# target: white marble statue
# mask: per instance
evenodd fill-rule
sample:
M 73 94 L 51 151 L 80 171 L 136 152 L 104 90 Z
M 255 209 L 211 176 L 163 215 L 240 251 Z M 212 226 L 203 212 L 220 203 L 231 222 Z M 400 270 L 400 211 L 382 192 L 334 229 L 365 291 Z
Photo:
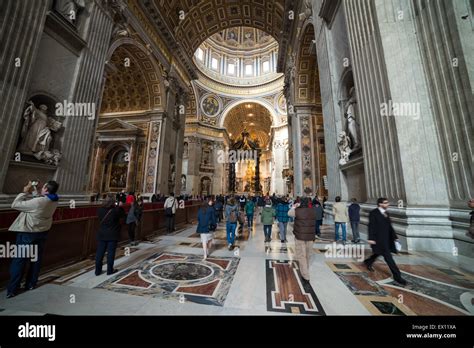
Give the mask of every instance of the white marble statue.
M 346 164 L 349 160 L 349 156 L 351 152 L 350 142 L 350 138 L 348 137 L 344 131 L 343 131 L 339 133 L 338 146 L 338 148 L 340 153 L 340 157 L 339 164 L 342 165 Z
M 49 146 L 51 142 L 51 132 L 48 127 L 49 123 L 47 113 L 47 105 L 40 105 L 38 110 L 35 106 L 33 102 L 29 101 L 28 106 L 23 115 L 24 122 L 21 133 L 21 142 L 18 151 L 24 154 L 32 154 L 49 149 Z
M 181 190 L 182 192 L 186 191 L 186 177 L 187 176 L 183 175 L 181 177 Z
M 59 12 L 67 19 L 72 23 L 75 24 L 77 20 L 78 14 L 81 11 L 85 8 L 85 0 L 57 0 L 56 3 L 56 10 Z
M 172 163 L 170 169 L 170 180 L 173 184 L 175 183 L 176 173 L 176 169 L 175 169 L 176 167 L 174 163 Z
M 346 109 L 345 116 L 347 120 L 347 129 L 351 138 L 352 142 L 352 146 L 351 147 L 352 151 L 361 148 L 360 139 L 360 129 L 357 121 L 354 104 L 357 103 L 355 95 L 355 90 L 353 86 L 349 93 L 350 98 L 346 104 Z

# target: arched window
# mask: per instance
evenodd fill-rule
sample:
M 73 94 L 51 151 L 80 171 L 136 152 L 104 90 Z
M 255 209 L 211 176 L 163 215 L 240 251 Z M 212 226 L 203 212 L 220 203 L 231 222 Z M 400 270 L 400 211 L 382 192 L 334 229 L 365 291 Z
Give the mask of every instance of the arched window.
M 252 62 L 246 62 L 245 65 L 245 76 L 252 76 L 253 74 L 253 66 Z
M 262 63 L 262 73 L 269 73 L 270 71 L 270 62 L 268 58 L 265 58 Z
M 204 51 L 200 48 L 198 48 L 196 52 L 196 57 L 201 61 L 203 61 L 204 57 Z
M 227 74 L 230 75 L 235 76 L 236 74 L 236 64 L 235 60 L 229 60 L 227 64 Z
M 212 69 L 217 71 L 219 67 L 219 61 L 217 57 L 213 56 L 211 59 L 211 67 Z

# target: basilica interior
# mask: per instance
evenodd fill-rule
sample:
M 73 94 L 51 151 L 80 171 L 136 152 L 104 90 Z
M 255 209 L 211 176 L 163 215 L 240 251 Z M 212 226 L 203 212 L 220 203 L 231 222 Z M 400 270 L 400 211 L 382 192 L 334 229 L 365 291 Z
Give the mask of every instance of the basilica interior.
M 15 243 L 15 232 L 8 229 L 18 214 L 11 204 L 29 180 L 59 182 L 59 202 L 48 237 L 38 288 L 8 299 L 0 298 L 0 315 L 195 315 L 474 315 L 473 153 L 474 77 L 474 10 L 472 1 L 456 0 L 84 0 L 0 0 L 0 144 L 0 244 Z M 307 196 L 325 203 L 321 238 L 314 241 L 309 284 L 302 284 L 295 256 L 293 224 L 289 222 L 288 243 L 264 243 L 263 226 L 258 215 L 250 228 L 244 227 L 233 251 L 226 248 L 226 224 L 217 224 L 215 252 L 205 261 L 196 227 L 197 212 L 205 198 L 230 195 L 287 197 L 293 200 Z M 381 259 L 369 273 L 354 255 L 331 258 L 325 253 L 334 241 L 334 212 L 336 196 L 349 203 L 354 197 L 360 205 L 360 228 L 363 252 L 369 254 L 368 233 L 369 214 L 382 196 L 389 201 L 392 224 L 402 249 L 395 259 L 408 283 L 404 288 L 393 282 L 389 269 Z M 96 212 L 107 194 L 131 193 L 144 199 L 144 213 L 137 234 L 138 245 L 130 245 L 124 224 L 115 256 L 119 274 L 94 276 L 95 236 L 100 223 Z M 176 232 L 166 234 L 164 198 L 173 193 L 182 203 L 176 213 Z M 8 283 L 10 259 L 0 257 L 0 287 Z M 67 300 L 71 292 L 88 301 L 73 307 Z M 166 268 L 174 262 L 189 268 L 171 275 Z

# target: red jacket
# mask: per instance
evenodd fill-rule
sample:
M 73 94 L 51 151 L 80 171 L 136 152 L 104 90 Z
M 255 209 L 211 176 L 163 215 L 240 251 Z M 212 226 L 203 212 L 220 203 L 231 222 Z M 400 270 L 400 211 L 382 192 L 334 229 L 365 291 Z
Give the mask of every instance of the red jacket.
M 126 198 L 126 204 L 130 204 L 134 202 L 135 200 L 135 199 L 134 195 L 128 195 Z

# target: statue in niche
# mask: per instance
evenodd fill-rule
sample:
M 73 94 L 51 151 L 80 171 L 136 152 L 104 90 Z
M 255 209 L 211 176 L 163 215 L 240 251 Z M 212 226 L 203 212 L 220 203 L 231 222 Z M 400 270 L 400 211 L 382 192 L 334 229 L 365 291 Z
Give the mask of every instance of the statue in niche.
M 62 126 L 61 122 L 58 121 L 47 115 L 47 106 L 42 104 L 37 109 L 32 101 L 28 101 L 29 106 L 26 109 L 23 115 L 24 122 L 21 132 L 21 140 L 18 151 L 23 154 L 32 155 L 36 158 L 48 164 L 57 165 L 61 157 L 61 153 L 56 149 L 51 149 L 51 145 L 53 138 L 53 132 L 59 131 Z
M 183 193 L 186 189 L 186 175 L 182 175 L 181 178 L 181 190 Z
M 188 153 L 188 144 L 189 143 L 185 142 L 183 148 L 183 158 L 188 158 L 189 154 Z
M 296 53 L 294 53 L 290 55 L 289 54 L 288 62 L 287 73 L 291 82 L 294 82 L 296 74 L 295 54 Z
M 67 20 L 73 24 L 76 24 L 79 13 L 85 9 L 85 0 L 56 0 L 56 10 L 64 16 Z
M 342 165 L 346 164 L 349 160 L 349 156 L 351 152 L 351 148 L 350 146 L 351 142 L 349 137 L 345 134 L 347 133 L 343 131 L 339 133 L 338 147 L 340 155 L 340 157 L 339 164 Z
M 203 152 L 202 163 L 204 165 L 211 165 L 212 151 L 213 150 L 209 147 L 206 147 Z
M 174 185 L 175 181 L 176 173 L 176 166 L 174 162 L 174 158 L 173 155 L 171 155 L 170 160 L 170 164 L 169 179 L 168 179 L 171 184 Z
M 360 140 L 360 129 L 356 117 L 354 104 L 357 103 L 355 95 L 355 87 L 351 87 L 349 94 L 349 99 L 346 105 L 345 110 L 346 110 L 344 115 L 347 120 L 347 129 L 352 142 L 352 147 L 351 145 L 352 152 L 360 148 L 361 147 Z
M 203 178 L 201 182 L 202 184 L 202 195 L 206 195 L 210 194 L 210 190 L 211 180 L 209 178 L 205 177 L 206 178 Z

